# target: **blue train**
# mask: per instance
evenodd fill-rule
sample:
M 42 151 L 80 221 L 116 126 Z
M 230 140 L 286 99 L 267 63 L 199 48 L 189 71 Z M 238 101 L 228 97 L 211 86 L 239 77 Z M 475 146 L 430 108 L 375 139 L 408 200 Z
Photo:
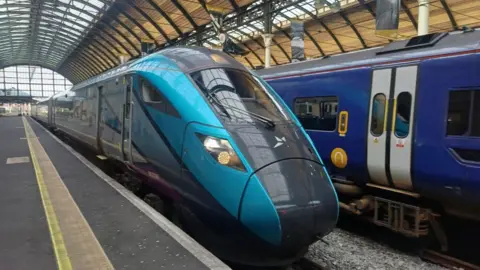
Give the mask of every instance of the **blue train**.
M 310 139 L 293 113 L 266 83 L 232 58 L 222 52 L 199 48 L 186 48 L 180 47 L 165 50 L 128 63 L 77 85 L 71 89 L 32 106 L 32 115 L 52 128 L 70 135 L 109 159 L 124 164 L 131 177 L 139 181 L 173 209 L 180 225 L 198 241 L 221 259 L 246 265 L 286 265 L 304 255 L 309 245 L 330 232 L 336 224 L 339 210 L 337 195 L 321 159 Z
M 468 219 L 480 219 L 480 30 L 467 30 L 448 33 L 436 33 L 392 43 L 385 46 L 256 71 L 259 75 L 269 83 L 294 112 L 307 131 L 324 161 L 340 198 L 340 208 L 358 215 L 367 215 L 375 223 L 401 233 L 416 237 L 428 234 L 429 227 L 441 238 L 442 230 L 438 223 L 438 217 L 451 215 Z

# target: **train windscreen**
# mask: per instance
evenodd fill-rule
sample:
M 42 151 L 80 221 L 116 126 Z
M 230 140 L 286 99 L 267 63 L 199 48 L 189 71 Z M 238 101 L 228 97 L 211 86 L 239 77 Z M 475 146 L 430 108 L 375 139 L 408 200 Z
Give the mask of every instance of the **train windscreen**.
M 221 116 L 230 121 L 241 121 L 253 122 L 255 118 L 260 117 L 272 122 L 289 121 L 291 120 L 282 106 L 268 91 L 258 79 L 246 72 L 232 69 L 214 68 L 194 72 L 190 75 L 197 85 L 207 98 L 210 103 Z

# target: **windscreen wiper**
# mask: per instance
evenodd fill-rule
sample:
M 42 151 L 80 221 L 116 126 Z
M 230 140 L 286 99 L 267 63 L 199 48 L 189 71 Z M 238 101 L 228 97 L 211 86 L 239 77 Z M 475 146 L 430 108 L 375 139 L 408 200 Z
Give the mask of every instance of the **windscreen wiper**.
M 223 106 L 225 107 L 234 110 L 235 110 L 251 117 L 267 125 L 267 126 L 272 128 L 276 126 L 275 122 L 269 118 L 265 117 L 249 111 L 226 105 Z
M 205 94 L 206 94 L 207 98 L 211 99 L 212 102 L 215 103 L 226 116 L 231 119 L 231 117 L 230 115 L 223 104 L 219 101 L 215 94 L 210 93 L 201 83 L 196 80 L 195 81 Z
M 226 109 L 227 108 L 237 111 L 250 116 L 251 117 L 265 124 L 269 127 L 272 128 L 276 126 L 274 121 L 269 118 L 262 116 L 252 112 L 240 109 L 227 105 L 221 103 L 218 99 L 214 93 L 210 93 L 201 83 L 196 80 L 195 81 L 197 84 L 207 96 L 207 97 L 211 99 L 213 103 L 215 103 L 227 117 L 232 118 Z

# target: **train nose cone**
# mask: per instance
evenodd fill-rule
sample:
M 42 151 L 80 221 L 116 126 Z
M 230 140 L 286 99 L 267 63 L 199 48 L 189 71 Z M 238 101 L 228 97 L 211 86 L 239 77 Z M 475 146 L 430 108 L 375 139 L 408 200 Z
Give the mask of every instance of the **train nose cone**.
M 279 223 L 276 233 L 271 231 L 263 230 L 252 230 L 265 239 L 265 234 L 272 244 L 281 244 L 285 248 L 297 249 L 310 244 L 319 236 L 323 236 L 332 230 L 338 219 L 338 203 L 336 194 L 322 166 L 315 162 L 304 159 L 288 159 L 268 165 L 255 173 L 246 189 L 241 211 L 241 217 L 249 216 L 248 212 L 252 211 L 261 214 L 264 219 L 269 215 L 270 225 L 275 221 Z M 268 196 L 269 203 L 270 211 L 266 208 L 264 203 L 264 209 L 256 209 L 248 205 L 248 200 L 260 199 L 261 190 Z M 256 197 L 251 196 L 256 189 Z M 272 215 L 276 214 L 276 220 Z

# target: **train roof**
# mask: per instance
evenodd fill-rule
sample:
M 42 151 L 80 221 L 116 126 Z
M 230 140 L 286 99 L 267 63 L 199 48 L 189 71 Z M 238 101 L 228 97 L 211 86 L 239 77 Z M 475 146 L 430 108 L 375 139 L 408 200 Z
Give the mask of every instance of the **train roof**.
M 218 50 L 214 50 L 202 47 L 175 47 L 162 50 L 139 59 L 136 59 L 119 66 L 99 75 L 91 78 L 81 83 L 74 86 L 70 91 L 74 91 L 110 78 L 118 76 L 137 69 L 141 63 L 155 59 L 160 60 L 159 56 L 165 57 L 174 62 L 178 66 L 179 70 L 185 73 L 190 73 L 196 70 L 211 68 L 233 68 L 248 71 L 246 67 L 224 52 Z M 147 71 L 155 67 L 149 64 L 148 67 L 139 68 L 140 70 Z
M 415 59 L 438 55 L 445 55 L 469 51 L 478 51 L 480 48 L 480 29 L 466 31 L 458 31 L 447 33 L 434 33 L 426 36 L 393 42 L 383 47 L 378 47 L 316 59 L 298 62 L 256 71 L 256 73 L 265 79 L 272 79 L 314 73 L 329 70 L 333 70 L 359 66 L 367 66 L 376 65 L 409 59 Z

